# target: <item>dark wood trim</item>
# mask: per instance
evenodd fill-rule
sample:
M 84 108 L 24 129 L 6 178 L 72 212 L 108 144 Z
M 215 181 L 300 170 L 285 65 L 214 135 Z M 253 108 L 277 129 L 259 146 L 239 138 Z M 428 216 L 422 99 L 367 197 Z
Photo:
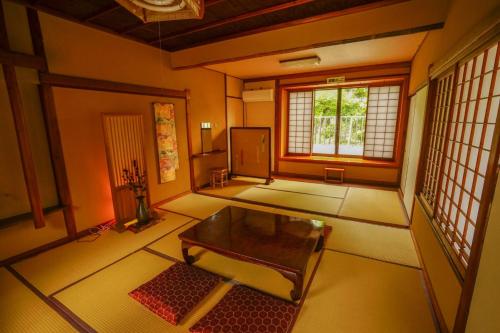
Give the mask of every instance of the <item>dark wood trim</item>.
M 143 95 L 186 99 L 186 92 L 183 90 L 176 90 L 147 86 L 125 83 L 103 80 L 55 74 L 50 74 L 42 73 L 40 76 L 40 83 L 55 87 L 102 91 L 111 92 Z
M 383 70 L 398 69 L 408 69 L 408 72 L 411 68 L 411 62 L 395 62 L 393 63 L 380 64 L 374 65 L 358 66 L 335 69 L 322 70 L 300 73 L 288 74 L 272 76 L 252 78 L 244 80 L 244 83 L 265 81 L 274 80 L 282 80 L 323 76 L 331 75 L 348 74 L 360 72 Z M 395 76 L 408 75 L 409 73 L 403 74 L 391 74 L 391 76 Z M 310 82 L 300 83 L 303 84 L 315 84 Z M 360 78 L 355 78 L 356 81 L 360 80 Z M 373 77 L 373 75 L 369 77 Z
M 21 67 L 36 69 L 41 70 L 45 68 L 46 64 L 44 58 L 39 56 L 10 51 L 4 49 L 0 49 L 0 63 L 3 64 Z
M 0 266 L 4 266 L 11 265 L 25 259 L 32 257 L 41 253 L 62 245 L 70 242 L 72 240 L 68 237 L 65 237 L 51 242 L 29 250 L 13 256 L 0 261 Z
M 193 192 L 190 190 L 188 190 L 163 200 L 157 202 L 151 205 L 152 206 L 150 207 L 162 209 L 159 206 L 169 202 L 180 198 Z
M 266 32 L 290 27 L 305 24 L 347 15 L 353 14 L 375 9 L 386 6 L 408 1 L 409 0 L 384 0 L 376 2 L 353 7 L 342 10 L 336 10 L 317 15 L 299 19 L 292 20 L 287 22 L 280 23 L 253 29 L 219 37 L 209 39 L 187 46 L 189 47 L 175 48 L 170 49 L 171 52 L 177 51 L 183 49 L 191 48 L 206 44 L 224 41 L 230 39 Z
M 33 219 L 33 215 L 31 211 L 28 212 L 0 219 L 0 229 L 4 228 L 8 226 L 13 225 L 21 221 L 26 220 Z M 50 206 L 52 207 L 47 207 L 43 208 L 43 210 L 44 216 L 51 213 L 58 211 L 62 211 L 65 207 L 57 206 Z
M 196 182 L 194 174 L 194 164 L 192 156 L 193 155 L 192 150 L 192 136 L 191 125 L 190 102 L 190 90 L 186 88 L 185 92 L 186 100 L 186 117 L 187 137 L 188 153 L 189 161 L 189 165 L 190 185 L 191 191 L 196 191 Z
M 242 97 L 234 96 L 232 96 L 226 95 L 226 98 L 229 98 L 242 100 Z M 223 75 L 230 76 L 226 74 L 225 74 Z
M 280 87 L 280 80 L 275 80 L 275 102 L 274 109 L 275 115 L 274 138 L 274 168 L 273 172 L 279 172 L 279 159 L 281 155 L 281 127 L 282 129 L 281 120 L 281 108 L 280 110 L 281 102 L 281 97 L 282 95 Z
M 114 2 L 104 8 L 99 10 L 94 13 L 83 19 L 83 21 L 88 22 L 105 15 L 110 13 L 120 8 L 122 8 L 118 3 Z
M 292 52 L 301 51 L 330 46 L 340 45 L 376 39 L 406 35 L 440 29 L 444 28 L 444 23 L 442 22 L 411 28 L 374 34 L 334 41 L 323 42 L 285 49 L 262 52 L 252 54 L 221 59 L 219 60 L 212 60 L 194 64 L 178 66 L 173 66 L 173 69 L 179 70 L 205 66 L 254 58 L 279 54 L 284 54 Z M 259 33 L 261 31 L 251 30 L 240 35 L 233 35 L 205 41 L 199 44 L 205 44 L 218 42 L 233 38 Z M 188 47 L 193 48 L 199 46 L 197 43 Z M 180 51 L 174 49 L 170 52 Z
M 490 210 L 500 170 L 498 166 L 500 151 L 500 125 L 499 123 L 500 117 L 497 113 L 497 117 L 487 169 L 484 180 L 484 187 L 478 214 L 471 250 L 468 266 L 465 274 L 463 287 L 454 327 L 454 332 L 459 333 L 465 332 L 471 304 L 476 282 L 483 246 L 488 224 Z M 486 110 L 490 110 L 492 101 L 492 97 L 495 84 L 496 76 L 500 74 L 497 69 L 499 62 L 499 58 L 500 50 L 497 49 L 496 59 L 492 76 L 488 100 Z M 484 130 L 481 140 L 481 145 L 484 140 Z
M 24 110 L 21 92 L 19 88 L 15 69 L 14 65 L 3 64 L 2 67 L 14 123 L 19 151 L 21 160 L 26 188 L 34 221 L 35 228 L 41 228 L 45 226 L 43 211 L 40 195 L 35 163 L 34 163 L 31 145 L 29 138 L 29 131 Z M 0 47 L 7 50 L 9 49 L 9 43 L 4 18 L 3 5 L 0 3 L 0 33 L 2 36 L 0 39 Z
M 25 278 L 11 267 L 6 265 L 6 268 L 13 276 L 51 308 L 55 311 L 65 320 L 79 332 L 96 332 L 95 330 L 78 317 L 60 302 L 54 298 L 48 297 L 41 292 L 35 287 Z
M 229 173 L 229 154 L 231 153 L 228 153 L 229 149 L 229 140 L 228 135 L 229 137 L 228 128 L 228 108 L 227 97 L 228 99 L 227 90 L 227 74 L 224 74 L 224 97 L 225 95 L 224 102 L 224 111 L 225 127 L 224 136 L 225 134 L 226 150 L 226 168 Z
M 185 36 L 191 34 L 219 27 L 225 25 L 236 23 L 255 17 L 260 16 L 279 11 L 295 7 L 313 2 L 315 0 L 292 0 L 292 1 L 270 6 L 268 7 L 250 12 L 247 12 L 236 16 L 230 17 L 212 22 L 202 25 L 188 28 L 184 30 L 171 33 L 165 35 L 161 37 L 150 42 L 150 44 L 155 44 L 163 42 L 168 40 Z
M 41 107 L 44 118 L 54 174 L 58 195 L 60 203 L 63 207 L 63 211 L 67 233 L 71 239 L 77 238 L 77 232 L 74 211 L 64 157 L 62 143 L 55 106 L 53 92 L 51 87 L 43 84 L 38 88 L 41 103 Z M 35 54 L 44 59 L 45 67 L 40 69 L 38 74 L 40 78 L 40 72 L 47 72 L 48 68 L 46 60 L 46 56 L 41 27 L 37 11 L 27 7 L 27 14 L 33 47 Z

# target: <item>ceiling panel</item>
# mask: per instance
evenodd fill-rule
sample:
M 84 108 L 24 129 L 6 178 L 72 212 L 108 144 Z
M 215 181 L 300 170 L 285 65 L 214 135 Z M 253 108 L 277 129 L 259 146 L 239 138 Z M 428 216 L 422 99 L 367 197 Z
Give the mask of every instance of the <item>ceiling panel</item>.
M 43 11 L 44 10 L 63 17 L 70 17 L 83 23 L 90 23 L 95 27 L 101 27 L 107 31 L 111 30 L 120 35 L 134 37 L 159 48 L 160 43 L 156 42 L 160 36 L 168 38 L 161 43 L 162 48 L 170 51 L 183 49 L 224 39 L 231 38 L 241 34 L 250 33 L 257 29 L 264 29 L 277 24 L 281 24 L 299 19 L 310 18 L 319 15 L 373 3 L 394 3 L 394 1 L 382 0 L 206 0 L 206 6 L 205 17 L 200 20 L 184 20 L 145 24 L 140 21 L 131 13 L 121 7 L 113 0 L 17 0 Z M 287 3 L 292 7 L 284 6 L 276 7 Z M 179 33 L 183 35 L 174 36 Z
M 418 33 L 377 39 L 311 49 L 288 53 L 267 56 L 206 66 L 208 68 L 240 78 L 245 79 L 261 77 L 274 76 L 315 71 L 381 64 L 398 62 L 411 61 L 427 32 Z M 318 55 L 321 59 L 320 65 L 312 65 L 301 67 L 283 67 L 279 62 L 280 60 L 304 57 Z

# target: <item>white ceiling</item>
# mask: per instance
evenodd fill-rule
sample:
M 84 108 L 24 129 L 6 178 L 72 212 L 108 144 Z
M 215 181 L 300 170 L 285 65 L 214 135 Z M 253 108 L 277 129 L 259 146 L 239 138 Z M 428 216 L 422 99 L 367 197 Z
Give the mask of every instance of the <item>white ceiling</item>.
M 206 66 L 208 68 L 234 76 L 242 79 L 299 73 L 304 72 L 360 66 L 382 64 L 405 61 L 411 61 L 427 32 L 421 32 L 413 34 L 369 40 L 345 44 L 336 45 L 293 52 L 260 57 Z M 311 65 L 304 67 L 287 68 L 280 65 L 278 60 L 298 58 L 313 55 L 318 55 L 321 59 L 320 65 Z

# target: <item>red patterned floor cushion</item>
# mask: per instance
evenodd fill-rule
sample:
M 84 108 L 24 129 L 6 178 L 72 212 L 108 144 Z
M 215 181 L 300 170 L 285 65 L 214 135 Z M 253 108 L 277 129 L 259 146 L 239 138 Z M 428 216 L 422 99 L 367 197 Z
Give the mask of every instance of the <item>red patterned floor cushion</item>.
M 264 332 L 269 333 L 288 332 L 299 307 L 294 304 L 263 293 L 241 285 L 236 285 L 224 296 L 220 302 L 189 330 L 194 333 L 213 333 L 217 332 L 230 333 L 249 333 Z
M 189 266 L 183 263 L 176 263 L 161 273 L 153 279 L 129 293 L 129 295 L 145 306 L 150 310 L 172 324 L 176 325 L 205 297 L 209 294 L 222 279 L 216 275 L 195 267 Z

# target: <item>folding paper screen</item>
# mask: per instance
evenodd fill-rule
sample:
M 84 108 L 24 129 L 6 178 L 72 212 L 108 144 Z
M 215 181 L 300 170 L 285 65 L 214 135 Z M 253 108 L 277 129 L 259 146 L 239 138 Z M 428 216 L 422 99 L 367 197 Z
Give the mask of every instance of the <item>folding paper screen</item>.
M 144 154 L 144 131 L 143 118 L 142 114 L 134 114 L 104 114 L 103 119 L 106 153 L 112 193 L 115 216 L 118 224 L 132 220 L 135 216 L 135 198 L 133 192 L 128 189 L 126 182 L 122 177 L 124 169 L 133 170 L 133 161 L 137 161 L 138 168 L 140 173 L 146 173 L 146 168 Z
M 313 91 L 289 92 L 289 106 L 288 147 L 288 153 L 305 154 L 309 154 L 311 151 L 311 132 L 312 128 L 311 124 L 312 118 L 313 96 Z
M 231 174 L 236 175 L 253 177 L 271 179 L 271 129 L 268 127 L 233 127 L 230 129 L 231 141 Z
M 157 147 L 158 157 L 159 183 L 165 183 L 176 179 L 176 171 L 179 167 L 179 162 L 177 146 L 176 129 L 175 120 L 174 105 L 172 104 L 154 103 L 154 113 Z
M 397 121 L 400 96 L 400 86 L 386 86 L 382 87 L 370 87 L 369 90 L 365 137 L 364 156 L 369 157 L 392 159 L 394 155 L 394 149 Z

